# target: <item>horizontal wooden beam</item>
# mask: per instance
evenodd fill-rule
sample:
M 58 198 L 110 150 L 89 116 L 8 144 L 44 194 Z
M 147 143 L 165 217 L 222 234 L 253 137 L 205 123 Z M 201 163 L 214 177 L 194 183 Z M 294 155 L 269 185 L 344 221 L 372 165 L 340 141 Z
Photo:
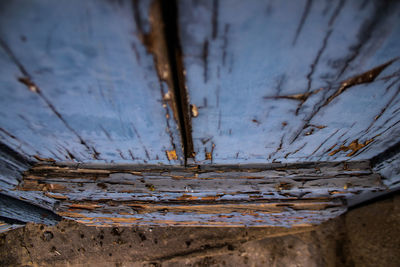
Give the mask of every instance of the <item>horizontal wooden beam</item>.
M 38 165 L 24 173 L 22 182 L 16 190 L 38 192 L 59 202 L 55 210 L 59 215 L 91 225 L 101 226 L 142 224 L 149 225 L 193 225 L 248 226 L 267 225 L 284 226 L 317 224 L 346 212 L 346 202 L 349 198 L 367 191 L 384 191 L 385 187 L 380 180 L 380 175 L 373 173 L 368 161 L 361 162 L 278 164 L 236 166 L 193 166 L 188 168 L 180 167 L 121 165 L 56 165 Z

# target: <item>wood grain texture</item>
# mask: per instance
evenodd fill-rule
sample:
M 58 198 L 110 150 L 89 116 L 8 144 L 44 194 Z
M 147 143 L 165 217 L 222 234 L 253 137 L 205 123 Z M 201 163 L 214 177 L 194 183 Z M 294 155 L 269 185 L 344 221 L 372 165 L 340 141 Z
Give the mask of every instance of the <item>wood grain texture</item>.
M 372 159 L 373 169 L 374 172 L 378 173 L 382 176 L 382 180 L 384 184 L 394 191 L 400 189 L 400 142 L 389 148 L 382 153 L 378 155 Z
M 16 199 L 23 200 L 42 208 L 52 210 L 56 204 L 56 200 L 52 198 L 47 197 L 40 192 L 19 191 L 15 189 L 22 180 L 22 173 L 32 167 L 33 162 L 29 161 L 28 159 L 12 149 L 7 145 L 0 142 L 0 194 L 15 198 Z
M 40 223 L 49 225 L 53 225 L 60 221 L 61 217 L 55 214 L 50 211 L 31 204 L 24 201 L 20 200 L 7 196 L 3 194 L 0 194 L 0 218 L 3 220 L 9 219 L 14 220 L 18 223 L 22 223 L 31 222 Z
M 196 107 L 197 113 L 192 118 L 194 147 L 198 164 L 225 164 L 267 162 L 335 161 L 369 159 L 399 140 L 400 97 L 399 56 L 400 37 L 399 3 L 395 1 L 294 1 L 241 1 L 216 0 L 212 1 L 179 1 L 180 34 L 187 85 L 191 104 Z
M 2 70 L 0 80 L 2 85 L 0 103 L 0 137 L 2 141 L 20 153 L 35 161 L 114 162 L 177 164 L 183 162 L 179 131 L 170 107 L 164 98 L 169 89 L 167 85 L 159 76 L 153 56 L 142 41 L 144 35 L 150 32 L 151 26 L 149 21 L 151 1 L 33 1 L 1 1 L 0 32 L 0 65 Z M 172 158 L 167 157 L 167 151 L 174 151 L 177 156 Z
M 360 196 L 386 192 L 398 183 L 398 155 L 379 162 L 372 171 L 368 161 L 398 142 L 400 135 L 400 3 L 396 1 L 275 1 L 203 0 L 163 2 L 147 0 L 97 1 L 4 0 L 0 4 L 0 190 L 4 196 L 0 201 L 1 214 L 30 221 L 53 222 L 28 211 L 29 204 L 14 205 L 18 199 L 56 212 L 60 215 L 91 225 L 144 225 L 284 226 L 317 224 L 344 213 L 349 202 Z
M 346 201 L 360 193 L 383 191 L 387 188 L 381 184 L 380 175 L 372 173 L 368 162 L 354 162 L 352 163 L 335 163 L 281 164 L 242 166 L 205 166 L 189 168 L 161 168 L 157 166 L 101 165 L 39 165 L 24 173 L 23 181 L 17 189 L 23 191 L 41 193 L 60 202 L 54 209 L 59 215 L 92 225 L 106 226 L 115 224 L 122 225 L 142 224 L 149 225 L 191 225 L 248 226 L 267 225 L 284 226 L 317 224 L 346 212 Z

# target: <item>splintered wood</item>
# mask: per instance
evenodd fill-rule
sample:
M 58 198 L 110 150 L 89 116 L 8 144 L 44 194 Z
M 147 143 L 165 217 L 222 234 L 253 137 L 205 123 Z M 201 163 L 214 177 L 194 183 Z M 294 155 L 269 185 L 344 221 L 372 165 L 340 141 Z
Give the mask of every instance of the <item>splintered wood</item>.
M 57 199 L 60 203 L 56 211 L 59 215 L 91 225 L 101 226 L 142 224 L 147 225 L 181 225 L 256 226 L 284 226 L 317 224 L 339 215 L 346 211 L 345 199 L 363 192 L 385 190 L 380 181 L 380 176 L 371 172 L 368 162 L 353 162 L 351 163 L 331 163 L 281 164 L 242 166 L 195 166 L 187 168 L 179 167 L 112 165 L 87 165 L 73 166 L 39 165 L 26 172 L 18 190 L 43 192 L 48 197 Z

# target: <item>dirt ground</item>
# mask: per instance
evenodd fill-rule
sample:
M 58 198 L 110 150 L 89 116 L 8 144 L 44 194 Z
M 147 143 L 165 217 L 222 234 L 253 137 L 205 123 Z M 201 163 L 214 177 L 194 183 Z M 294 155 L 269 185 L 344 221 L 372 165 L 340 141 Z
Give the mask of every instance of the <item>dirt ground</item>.
M 284 228 L 270 227 L 264 228 L 162 227 L 99 228 L 86 226 L 70 221 L 63 221 L 56 226 L 51 227 L 35 224 L 29 224 L 25 227 L 0 235 L 0 266 L 175 266 L 343 266 L 400 266 L 400 195 L 396 194 L 350 210 L 347 214 L 316 227 L 302 228 Z

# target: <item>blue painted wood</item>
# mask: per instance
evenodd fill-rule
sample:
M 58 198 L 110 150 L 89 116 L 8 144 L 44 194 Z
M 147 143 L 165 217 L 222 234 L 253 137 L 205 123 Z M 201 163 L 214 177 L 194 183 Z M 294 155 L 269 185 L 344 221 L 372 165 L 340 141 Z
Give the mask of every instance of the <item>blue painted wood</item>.
M 22 200 L 48 210 L 53 210 L 58 201 L 56 199 L 48 197 L 41 192 L 33 192 L 16 190 L 16 188 L 22 180 L 22 173 L 32 167 L 32 162 L 28 160 L 13 150 L 8 146 L 0 142 L 0 194 L 13 198 L 20 200 Z
M 153 57 L 142 43 L 139 37 L 150 30 L 149 17 L 149 9 L 151 1 L 141 1 L 135 6 L 132 1 L 82 1 L 19 0 L 1 2 L 0 15 L 0 66 L 2 70 L 0 74 L 1 89 L 0 106 L 0 139 L 17 151 L 33 160 L 47 160 L 85 162 L 118 162 L 162 164 L 178 164 L 183 161 L 180 142 L 179 131 L 169 108 L 163 101 L 163 96 L 168 90 L 157 74 Z M 167 158 L 166 151 L 176 150 L 179 158 Z
M 245 166 L 206 166 L 200 169 L 196 168 L 147 166 L 109 165 L 103 166 L 86 164 L 63 166 L 36 166 L 24 174 L 23 181 L 17 189 L 32 192 L 41 193 L 60 201 L 53 211 L 61 216 L 91 225 L 186 225 L 253 226 L 260 225 L 289 226 L 301 224 L 317 224 L 341 214 L 347 210 L 346 202 L 359 195 L 369 192 L 384 192 L 386 188 L 380 181 L 380 175 L 371 172 L 369 161 L 346 163 L 286 164 L 264 164 Z
M 0 220 L 7 220 L 15 221 L 21 223 L 32 222 L 53 225 L 57 223 L 61 220 L 61 217 L 48 210 L 42 208 L 20 200 L 7 196 L 3 194 L 0 194 Z
M 390 189 L 394 191 L 394 189 L 400 190 L 400 142 L 391 147 L 386 150 L 382 153 L 372 159 L 373 170 L 381 175 L 382 175 L 382 180 L 385 185 Z
M 187 87 L 190 97 L 190 102 L 199 112 L 192 117 L 194 147 L 197 163 L 230 164 L 244 163 L 326 161 L 369 159 L 400 139 L 399 51 L 400 43 L 400 5 L 395 1 L 256 1 L 215 0 L 211 1 L 179 1 L 179 24 Z
M 162 21 L 157 13 L 151 13 L 151 1 L 94 1 L 15 0 L 0 2 L 0 140 L 12 153 L 0 149 L 0 189 L 5 198 L 12 196 L 51 210 L 56 210 L 60 215 L 94 225 L 122 224 L 177 225 L 273 225 L 286 226 L 321 222 L 345 212 L 346 206 L 342 198 L 350 199 L 358 194 L 385 190 L 378 175 L 370 172 L 368 162 L 352 173 L 344 163 L 339 172 L 317 165 L 291 172 L 283 165 L 267 170 L 265 163 L 285 162 L 334 161 L 369 159 L 400 139 L 400 65 L 398 48 L 400 44 L 399 3 L 384 1 L 282 1 L 179 1 L 179 30 L 188 94 L 191 107 L 194 145 L 198 167 L 170 169 L 149 164 L 175 165 L 184 163 L 178 127 L 171 106 L 172 82 L 165 78 L 179 70 L 172 71 L 163 39 L 163 23 L 173 24 L 168 16 Z M 1 210 L 30 221 L 28 208 L 19 213 L 17 208 L 2 203 Z M 259 169 L 237 170 L 242 163 L 263 163 Z M 30 161 L 47 163 L 26 173 L 21 185 L 21 173 L 31 167 Z M 58 162 L 80 162 L 65 171 Z M 209 164 L 233 164 L 227 168 L 220 165 L 212 171 L 207 169 Z M 26 158 L 27 163 L 11 157 L 18 154 Z M 132 169 L 110 163 L 127 163 Z M 88 163 L 89 169 L 78 169 Z M 156 32 L 151 32 L 152 26 L 158 27 Z

